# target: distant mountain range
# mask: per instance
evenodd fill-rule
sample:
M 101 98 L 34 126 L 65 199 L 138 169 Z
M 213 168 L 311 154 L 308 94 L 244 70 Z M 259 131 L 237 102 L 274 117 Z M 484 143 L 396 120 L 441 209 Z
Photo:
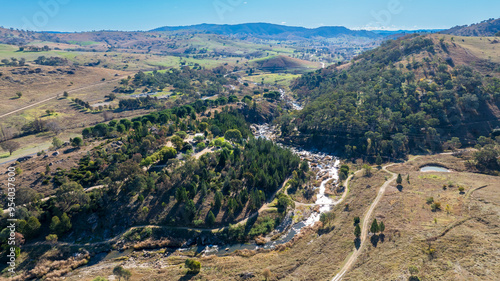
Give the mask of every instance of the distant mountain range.
M 388 36 L 398 34 L 406 34 L 425 33 L 435 33 L 445 30 L 443 29 L 419 29 L 417 30 L 370 30 L 373 32 L 381 35 Z
M 457 26 L 447 30 L 440 33 L 453 35 L 458 36 L 500 36 L 500 18 L 496 19 L 491 18 L 482 22 L 475 24 L 461 26 Z
M 298 39 L 303 38 L 307 39 L 321 37 L 325 38 L 346 37 L 363 37 L 373 39 L 383 38 L 383 36 L 374 32 L 363 30 L 351 30 L 345 27 L 339 26 L 328 26 L 310 29 L 310 28 L 289 26 L 265 23 L 248 23 L 244 24 L 228 25 L 207 24 L 203 24 L 187 26 L 167 26 L 150 30 L 156 32 L 164 31 L 177 32 L 204 32 L 222 35 L 243 37 L 248 36 L 262 38 L 285 39 Z

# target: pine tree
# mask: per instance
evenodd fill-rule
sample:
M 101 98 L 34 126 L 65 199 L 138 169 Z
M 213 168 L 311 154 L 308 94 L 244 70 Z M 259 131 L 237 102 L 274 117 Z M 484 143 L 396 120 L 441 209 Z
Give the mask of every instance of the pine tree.
M 376 162 L 376 165 L 379 166 L 383 163 L 383 161 L 380 155 L 378 155 L 375 162 Z
M 360 218 L 358 217 L 354 217 L 354 219 L 353 220 L 355 225 L 359 224 L 360 222 Z
M 53 232 L 55 233 L 58 232 L 59 227 L 60 223 L 60 221 L 59 217 L 55 216 L 53 218 L 52 216 L 51 222 L 49 227 L 52 233 Z
M 397 184 L 400 185 L 402 183 L 402 179 L 401 174 L 398 174 L 397 180 Z
M 212 226 L 215 222 L 216 219 L 212 211 L 209 211 L 208 215 L 207 216 L 206 221 L 207 225 Z
M 379 225 L 379 230 L 381 233 L 384 232 L 385 228 L 385 226 L 383 222 L 381 221 Z
M 376 234 L 378 231 L 379 233 L 379 227 L 378 223 L 376 219 L 374 219 L 370 228 L 370 232 L 373 232 L 371 233 Z
M 215 198 L 214 205 L 215 210 L 217 211 L 221 208 L 222 204 L 222 197 L 223 197 L 221 192 L 217 191 L 215 194 Z
M 62 217 L 61 215 L 60 232 L 61 233 L 63 233 L 69 231 L 72 227 L 71 221 L 67 214 L 66 213 L 63 213 Z
M 354 234 L 356 238 L 359 238 L 361 234 L 361 230 L 359 224 L 357 224 L 354 231 Z

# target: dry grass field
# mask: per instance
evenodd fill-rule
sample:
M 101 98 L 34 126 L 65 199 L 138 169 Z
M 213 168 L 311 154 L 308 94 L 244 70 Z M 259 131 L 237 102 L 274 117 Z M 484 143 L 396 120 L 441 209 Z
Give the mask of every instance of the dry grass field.
M 453 45 L 454 42 L 457 45 L 468 50 L 474 55 L 479 58 L 497 63 L 500 63 L 500 37 L 469 37 L 446 35 L 433 35 L 433 38 L 443 38 L 449 43 Z
M 375 217 L 386 221 L 385 242 L 376 247 L 370 246 L 363 252 L 354 268 L 347 273 L 344 280 L 380 280 L 381 275 L 386 280 L 407 280 L 410 276 L 408 270 L 409 266 L 416 266 L 420 272 L 416 275 L 422 280 L 498 280 L 500 273 L 498 265 L 500 261 L 498 248 L 500 244 L 500 236 L 498 232 L 499 219 L 498 215 L 500 200 L 498 195 L 499 181 L 498 177 L 467 172 L 461 159 L 448 155 L 438 155 L 418 158 L 405 164 L 392 167 L 390 170 L 402 174 L 403 182 L 400 190 L 394 186 L 388 190 L 375 211 Z M 452 169 L 451 173 L 435 172 L 420 172 L 419 168 L 426 164 L 437 164 Z M 432 204 L 440 203 L 440 209 L 432 212 Z M 463 187 L 464 191 L 460 192 L 458 187 Z M 410 181 L 406 181 L 408 174 Z

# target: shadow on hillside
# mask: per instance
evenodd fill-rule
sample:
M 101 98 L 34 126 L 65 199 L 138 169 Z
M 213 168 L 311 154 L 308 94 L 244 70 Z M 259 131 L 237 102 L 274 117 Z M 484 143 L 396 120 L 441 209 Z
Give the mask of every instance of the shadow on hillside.
M 189 273 L 185 273 L 187 274 L 183 276 L 179 279 L 177 280 L 182 281 L 186 281 L 194 279 L 198 274 L 199 273 L 187 272 Z
M 354 240 L 354 244 L 357 250 L 359 250 L 360 246 L 361 246 L 361 242 L 360 238 L 355 238 Z
M 373 235 L 370 239 L 371 242 L 374 247 L 377 247 L 378 243 L 380 239 L 381 238 L 377 235 Z
M 318 230 L 318 234 L 319 236 L 329 233 L 335 229 L 335 226 L 327 226 L 329 227 L 325 227 Z
M 403 186 L 399 184 L 398 184 L 396 188 L 398 189 L 398 191 L 402 192 L 403 188 Z

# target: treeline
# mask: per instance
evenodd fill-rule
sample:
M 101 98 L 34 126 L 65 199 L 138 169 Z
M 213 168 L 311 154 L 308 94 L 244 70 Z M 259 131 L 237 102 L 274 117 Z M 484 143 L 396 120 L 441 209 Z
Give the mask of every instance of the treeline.
M 73 101 L 78 105 L 87 109 L 90 109 L 91 107 L 89 103 L 77 98 L 74 98 Z
M 402 157 L 411 152 L 432 151 L 441 151 L 443 143 L 453 137 L 459 137 L 465 140 L 467 134 L 471 131 L 476 134 L 488 134 L 473 122 L 490 118 L 487 103 L 500 103 L 500 80 L 496 78 L 484 77 L 468 66 L 454 66 L 452 59 L 448 57 L 444 59 L 436 55 L 437 52 L 444 53 L 443 47 L 447 43 L 434 44 L 432 40 L 419 36 L 410 36 L 402 39 L 386 42 L 379 48 L 366 52 L 357 58 L 347 70 L 325 69 L 305 74 L 293 83 L 293 90 L 303 101 L 310 101 L 291 124 L 287 122 L 282 122 L 282 131 L 285 136 L 294 135 L 293 126 L 303 134 L 310 135 L 314 144 L 319 145 L 323 143 L 335 144 L 339 152 L 348 157 L 377 156 Z M 424 57 L 421 62 L 409 56 L 418 54 Z
M 155 108 L 161 105 L 159 102 L 160 100 L 156 97 L 146 96 L 148 97 L 142 97 L 127 99 L 123 99 L 119 101 L 119 108 L 123 110 L 134 110 L 144 108 L 148 109 Z M 196 108 L 196 112 L 200 113 L 205 111 L 209 108 L 236 102 L 240 100 L 234 95 L 227 97 L 221 96 L 214 100 L 210 99 L 204 100 L 198 100 L 190 105 Z
M 1 62 L 4 66 L 24 66 L 26 62 L 25 58 L 21 58 L 19 59 L 12 57 L 10 60 L 6 59 L 2 59 Z
M 180 69 L 172 69 L 162 72 L 156 70 L 150 73 L 145 73 L 141 71 L 134 75 L 134 77 L 130 77 L 121 81 L 120 86 L 115 89 L 116 92 L 130 93 L 141 87 L 145 87 L 150 92 L 161 91 L 167 87 L 172 86 L 174 91 L 189 95 L 193 95 L 197 93 L 203 96 L 211 96 L 223 93 L 225 88 L 222 86 L 228 84 L 231 77 L 225 77 L 227 70 L 221 66 L 213 69 L 195 68 L 185 66 Z
M 37 52 L 48 51 L 52 50 L 46 45 L 42 47 L 34 46 L 21 46 L 19 47 L 19 51 L 24 52 Z
M 69 63 L 69 61 L 67 59 L 59 57 L 51 57 L 39 56 L 38 58 L 34 60 L 35 63 L 41 65 L 55 66 L 59 66 L 68 65 Z

